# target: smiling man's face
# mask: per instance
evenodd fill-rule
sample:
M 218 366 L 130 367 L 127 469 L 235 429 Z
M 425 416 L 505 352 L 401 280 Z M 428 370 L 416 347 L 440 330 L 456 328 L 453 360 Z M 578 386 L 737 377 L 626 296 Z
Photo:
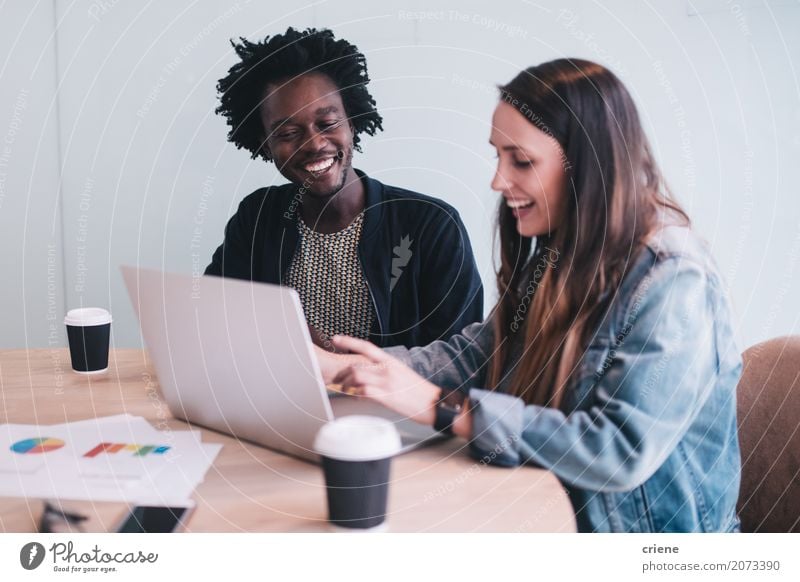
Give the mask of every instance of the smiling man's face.
M 313 73 L 299 76 L 289 81 L 269 85 L 259 111 L 266 137 L 265 146 L 282 175 L 294 183 L 305 185 L 306 192 L 313 196 L 328 197 L 337 193 L 345 183 L 352 163 L 353 147 L 353 132 L 336 85 L 325 75 Z

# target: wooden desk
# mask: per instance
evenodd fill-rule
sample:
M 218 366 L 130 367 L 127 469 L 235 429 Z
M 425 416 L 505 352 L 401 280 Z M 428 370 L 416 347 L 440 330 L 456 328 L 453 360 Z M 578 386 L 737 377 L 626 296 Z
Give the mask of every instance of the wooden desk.
M 465 441 L 453 440 L 403 455 L 393 461 L 388 514 L 389 532 L 498 532 L 575 531 L 574 515 L 567 494 L 552 473 L 531 467 L 507 469 L 482 465 L 468 456 Z M 67 349 L 0 350 L 0 423 L 33 424 L 54 424 L 126 412 L 147 418 L 155 427 L 168 425 L 173 429 L 188 429 L 187 423 L 173 419 L 159 394 L 155 375 L 142 350 L 112 350 L 108 374 L 92 377 L 72 373 Z M 215 463 L 193 495 L 198 507 L 189 523 L 189 531 L 276 532 L 327 531 L 324 478 L 319 467 L 210 430 L 202 430 L 204 441 L 224 443 Z M 42 500 L 0 498 L 0 532 L 33 532 L 42 510 Z M 126 510 L 121 503 L 64 502 L 64 506 L 89 516 L 89 531 L 105 531 L 113 526 Z

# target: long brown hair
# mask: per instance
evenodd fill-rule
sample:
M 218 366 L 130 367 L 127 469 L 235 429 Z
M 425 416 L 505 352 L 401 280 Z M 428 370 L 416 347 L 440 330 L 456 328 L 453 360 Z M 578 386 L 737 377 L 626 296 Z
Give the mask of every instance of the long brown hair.
M 497 273 L 499 300 L 492 314 L 495 344 L 488 372 L 488 385 L 496 388 L 507 373 L 511 375 L 509 392 L 532 404 L 559 407 L 577 364 L 610 303 L 630 263 L 665 216 L 688 226 L 688 216 L 672 198 L 654 159 L 633 100 L 621 81 L 611 71 L 593 62 L 576 59 L 559 59 L 526 69 L 501 88 L 501 99 L 518 109 L 525 119 L 557 141 L 563 149 L 568 201 L 563 222 L 552 233 L 534 239 L 519 235 L 511 210 L 501 202 L 498 219 L 501 265 Z M 521 334 L 523 354 L 512 369 L 509 362 L 509 334 Z

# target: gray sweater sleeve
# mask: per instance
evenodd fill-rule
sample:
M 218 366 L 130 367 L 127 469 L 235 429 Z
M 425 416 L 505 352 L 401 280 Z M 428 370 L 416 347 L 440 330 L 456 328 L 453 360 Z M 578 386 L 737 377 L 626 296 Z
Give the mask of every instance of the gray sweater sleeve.
M 451 389 L 460 388 L 467 384 L 471 386 L 484 386 L 487 367 L 493 347 L 493 333 L 491 320 L 467 325 L 463 330 L 446 341 L 436 341 L 426 346 L 409 348 L 398 346 L 384 348 L 385 352 L 400 360 L 419 374 L 438 386 Z

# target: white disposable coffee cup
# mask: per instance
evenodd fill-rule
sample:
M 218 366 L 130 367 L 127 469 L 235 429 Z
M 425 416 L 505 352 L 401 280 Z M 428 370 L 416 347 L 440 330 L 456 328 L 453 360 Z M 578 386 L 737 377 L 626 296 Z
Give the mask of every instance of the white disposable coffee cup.
M 107 371 L 110 339 L 111 314 L 105 309 L 92 307 L 69 310 L 64 321 L 67 328 L 67 333 L 73 370 L 78 373 L 85 374 L 95 374 Z
M 314 443 L 315 451 L 321 456 L 326 480 L 329 520 L 333 525 L 350 530 L 371 531 L 383 529 L 386 513 L 391 459 L 402 449 L 400 437 L 394 424 L 389 420 L 373 416 L 353 415 L 339 418 L 326 424 L 319 430 Z

